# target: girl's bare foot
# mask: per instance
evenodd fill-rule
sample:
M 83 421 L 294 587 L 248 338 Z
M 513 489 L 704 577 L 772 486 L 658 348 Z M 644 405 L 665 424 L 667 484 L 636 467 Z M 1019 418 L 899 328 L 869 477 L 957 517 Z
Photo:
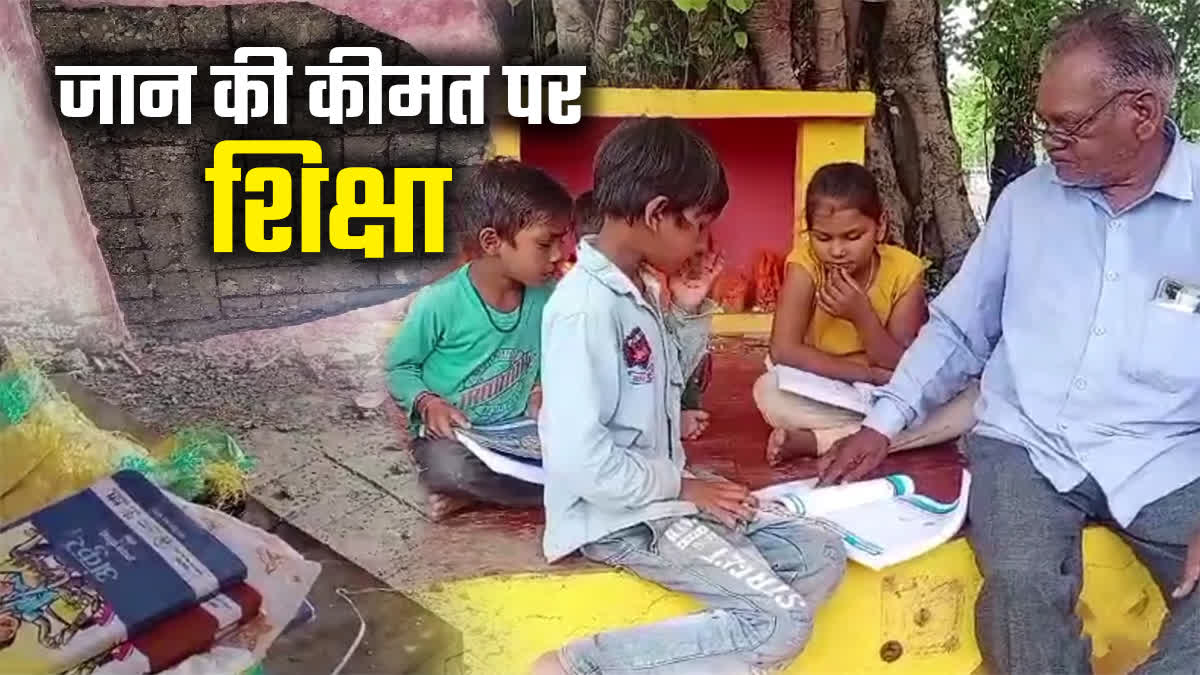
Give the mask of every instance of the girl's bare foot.
M 567 671 L 563 668 L 556 652 L 547 652 L 540 656 L 534 663 L 531 670 L 531 675 L 567 675 Z
M 817 439 L 811 431 L 801 430 L 774 429 L 769 437 L 767 446 L 766 457 L 769 464 L 774 466 L 796 457 L 817 457 Z
M 469 499 L 454 496 L 441 493 L 430 492 L 428 502 L 430 517 L 434 522 L 439 522 L 454 514 L 459 512 L 476 503 Z
M 685 440 L 694 440 L 700 437 L 709 426 L 710 415 L 707 411 L 699 410 L 686 410 L 681 412 L 682 438 Z

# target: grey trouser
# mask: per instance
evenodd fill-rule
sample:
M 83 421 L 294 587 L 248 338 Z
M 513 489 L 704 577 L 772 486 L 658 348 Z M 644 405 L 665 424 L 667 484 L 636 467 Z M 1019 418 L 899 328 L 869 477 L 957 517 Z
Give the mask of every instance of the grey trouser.
M 425 487 L 433 492 L 507 506 L 539 506 L 543 505 L 542 486 L 494 472 L 461 444 L 453 440 L 417 438 L 412 443 L 413 456 L 420 472 L 419 478 Z
M 806 521 L 774 518 L 756 521 L 744 533 L 732 530 L 706 517 L 663 518 L 626 529 L 583 547 L 584 556 L 620 568 L 701 601 L 707 610 L 653 624 L 615 630 L 572 642 L 561 649 L 560 660 L 571 675 L 627 674 L 650 675 L 744 675 L 789 664 L 801 651 L 810 637 L 814 613 L 830 596 L 844 574 L 846 559 L 841 538 Z
M 1074 610 L 1083 584 L 1082 531 L 1087 522 L 1101 522 L 1113 528 L 1129 545 L 1154 578 L 1168 602 L 1169 613 L 1155 645 L 1155 654 L 1134 672 L 1138 675 L 1200 673 L 1200 589 L 1182 600 L 1170 601 L 1170 594 L 1182 576 L 1188 542 L 1200 518 L 1200 481 L 1190 484 L 1145 507 L 1127 529 L 1120 528 L 1113 520 L 1100 486 L 1090 477 L 1066 494 L 1060 493 L 1034 468 L 1024 447 L 973 435 L 965 445 L 973 476 L 969 501 L 969 537 L 985 582 L 975 608 L 977 638 L 986 669 L 993 674 L 1033 675 L 1091 673 L 1091 645 Z

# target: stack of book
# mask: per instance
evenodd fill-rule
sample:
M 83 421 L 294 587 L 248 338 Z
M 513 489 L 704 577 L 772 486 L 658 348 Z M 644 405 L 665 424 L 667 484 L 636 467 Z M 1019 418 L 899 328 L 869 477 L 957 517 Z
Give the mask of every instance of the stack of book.
M 33 675 L 59 673 L 102 675 L 143 675 L 167 669 L 194 654 L 206 651 L 216 640 L 258 616 L 262 605 L 261 593 L 247 584 L 247 566 L 243 560 L 137 471 L 122 471 L 83 491 L 51 505 L 0 531 L 0 672 Z

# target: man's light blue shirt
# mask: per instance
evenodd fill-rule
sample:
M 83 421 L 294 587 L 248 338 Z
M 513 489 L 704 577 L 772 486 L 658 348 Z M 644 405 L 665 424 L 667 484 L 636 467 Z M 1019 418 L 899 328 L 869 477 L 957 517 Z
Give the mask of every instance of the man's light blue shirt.
M 1153 305 L 1159 281 L 1166 277 L 1189 285 L 1200 282 L 1200 148 L 1180 139 L 1173 124 L 1167 125 L 1173 146 L 1150 195 L 1115 214 L 1099 191 L 1063 184 L 1049 165 L 1041 166 L 1012 183 L 1003 193 L 958 274 L 931 305 L 931 319 L 903 357 L 890 384 L 879 391 L 864 424 L 891 437 L 958 393 L 971 377 L 982 376 L 976 433 L 1026 447 L 1035 466 L 1061 493 L 1069 491 L 1091 475 L 1104 490 L 1115 519 L 1127 527 L 1144 506 L 1200 478 L 1200 316 Z

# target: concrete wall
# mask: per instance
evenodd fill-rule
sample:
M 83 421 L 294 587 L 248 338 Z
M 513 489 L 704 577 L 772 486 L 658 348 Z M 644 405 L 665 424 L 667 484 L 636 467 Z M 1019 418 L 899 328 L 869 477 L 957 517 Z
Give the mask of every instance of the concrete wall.
M 44 82 L 41 56 L 25 4 L 16 0 L 0 1 L 0 131 L 3 135 L 3 160 L 0 165 L 0 277 L 0 337 L 20 342 L 35 352 L 46 352 L 60 344 L 76 344 L 90 348 L 102 348 L 125 337 L 117 304 L 102 258 L 94 243 L 94 234 L 71 164 L 67 145 L 55 121 Z
M 303 3 L 184 7 L 73 7 L 54 2 L 36 2 L 32 17 L 51 72 L 54 65 L 79 63 L 196 64 L 201 72 L 193 87 L 193 124 L 188 127 L 142 122 L 132 127 L 102 127 L 90 120 L 60 119 L 120 304 L 134 334 L 191 339 L 240 330 L 295 323 L 401 297 L 429 279 L 436 261 L 358 262 L 347 256 L 325 255 L 318 259 L 218 258 L 207 252 L 211 239 L 208 186 L 201 177 L 216 142 L 241 135 L 317 139 L 325 149 L 325 162 L 332 170 L 344 165 L 468 166 L 482 158 L 487 140 L 486 128 L 432 128 L 410 120 L 390 121 L 379 127 L 358 126 L 334 127 L 308 116 L 303 64 L 324 62 L 329 46 L 367 44 L 381 47 L 388 63 L 425 63 L 426 59 L 409 45 L 346 17 Z M 239 128 L 213 114 L 207 65 L 232 62 L 232 49 L 245 45 L 285 46 L 297 73 L 292 79 L 294 124 L 286 128 Z M 382 3 L 346 2 L 340 4 L 363 7 Z

